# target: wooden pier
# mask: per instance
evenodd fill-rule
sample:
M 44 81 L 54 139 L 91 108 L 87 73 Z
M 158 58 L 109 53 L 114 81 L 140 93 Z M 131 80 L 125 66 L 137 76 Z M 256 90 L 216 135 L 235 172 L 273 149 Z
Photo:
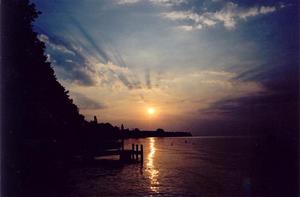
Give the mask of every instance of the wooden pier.
M 126 162 L 133 162 L 131 161 L 137 162 L 141 162 L 139 163 L 143 164 L 143 158 L 144 160 L 143 151 L 143 145 L 140 145 L 140 150 L 138 144 L 132 144 L 132 149 L 130 150 L 125 150 L 123 144 L 120 152 L 120 160 Z
M 132 162 L 144 164 L 143 163 L 144 158 L 143 145 L 133 144 L 131 149 L 127 150 L 124 147 L 124 140 L 121 140 L 123 141 L 119 144 L 121 145 L 119 148 L 115 149 L 109 149 L 98 152 L 97 153 L 95 157 L 110 156 L 115 155 L 119 155 L 119 158 L 121 162 Z

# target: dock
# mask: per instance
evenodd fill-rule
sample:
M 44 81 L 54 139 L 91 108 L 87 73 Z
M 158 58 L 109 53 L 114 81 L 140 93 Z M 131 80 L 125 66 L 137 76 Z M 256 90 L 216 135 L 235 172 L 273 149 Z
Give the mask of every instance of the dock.
M 121 149 L 120 154 L 120 160 L 126 162 L 140 162 L 142 165 L 144 158 L 143 149 L 143 145 L 140 145 L 140 150 L 138 144 L 132 144 L 132 149 L 130 150 L 126 150 L 123 148 Z
M 96 157 L 108 156 L 119 155 L 119 160 L 122 162 L 130 163 L 134 162 L 135 163 L 139 163 L 143 164 L 144 156 L 144 152 L 143 145 L 133 144 L 132 143 L 131 149 L 127 149 L 127 151 L 124 147 L 124 140 L 122 140 L 121 145 L 121 147 L 117 149 L 110 149 L 104 150 L 100 152 L 97 152 Z

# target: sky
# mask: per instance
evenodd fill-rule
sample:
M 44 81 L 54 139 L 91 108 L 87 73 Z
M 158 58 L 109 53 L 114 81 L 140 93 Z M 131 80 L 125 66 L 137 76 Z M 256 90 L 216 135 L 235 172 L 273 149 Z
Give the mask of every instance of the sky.
M 278 1 L 260 0 L 256 1 L 192 0 L 55 0 L 51 1 L 33 0 L 41 14 L 34 24 L 34 28 L 40 40 L 46 43 L 46 54 L 54 69 L 58 80 L 69 91 L 72 99 L 86 119 L 91 120 L 95 114 L 100 122 L 109 122 L 114 125 L 131 128 L 150 129 L 162 128 L 172 131 L 190 131 L 194 134 L 248 134 L 254 130 L 261 133 L 276 126 L 282 132 L 295 129 L 298 115 L 299 37 L 299 4 L 292 0 Z M 155 109 L 155 113 L 148 113 L 150 107 Z

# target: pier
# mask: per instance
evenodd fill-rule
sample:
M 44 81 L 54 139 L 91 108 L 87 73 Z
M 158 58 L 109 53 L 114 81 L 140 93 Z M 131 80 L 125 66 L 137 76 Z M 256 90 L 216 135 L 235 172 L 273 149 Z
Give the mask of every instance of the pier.
M 122 140 L 120 144 L 121 145 L 119 148 L 109 149 L 98 152 L 97 153 L 95 157 L 94 155 L 94 158 L 99 157 L 108 156 L 119 155 L 119 157 L 120 161 L 125 163 L 126 162 L 130 163 L 134 162 L 135 163 L 139 163 L 143 164 L 144 156 L 144 152 L 143 145 L 133 144 L 132 143 L 131 149 L 127 149 L 127 151 L 124 147 L 124 140 Z
M 122 145 L 122 147 L 120 151 L 120 160 L 126 162 L 141 162 L 139 163 L 143 164 L 143 160 L 144 156 L 143 151 L 143 145 L 140 145 L 140 150 L 138 144 L 132 144 L 132 146 L 131 150 L 126 150 L 124 149 L 124 145 Z

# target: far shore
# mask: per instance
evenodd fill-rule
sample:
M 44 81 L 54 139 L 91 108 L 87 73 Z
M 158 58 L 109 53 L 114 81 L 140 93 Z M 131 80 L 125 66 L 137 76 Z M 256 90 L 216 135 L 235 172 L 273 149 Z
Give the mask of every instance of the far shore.
M 191 136 L 193 135 L 189 132 L 176 132 L 158 131 L 129 131 L 124 133 L 123 134 L 123 138 L 127 139 L 128 138 L 138 138 L 155 137 L 182 137 Z

